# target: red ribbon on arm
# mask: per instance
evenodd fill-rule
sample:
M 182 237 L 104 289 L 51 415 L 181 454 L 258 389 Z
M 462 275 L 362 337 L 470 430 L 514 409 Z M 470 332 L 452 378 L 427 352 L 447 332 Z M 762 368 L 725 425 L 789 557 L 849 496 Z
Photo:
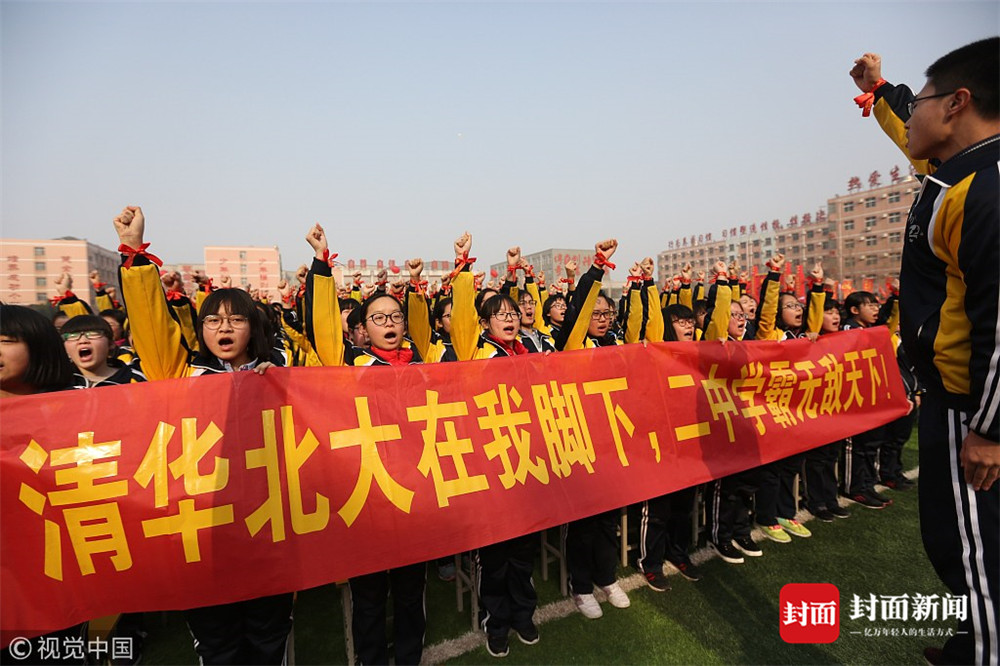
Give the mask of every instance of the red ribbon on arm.
M 561 283 L 570 284 L 574 284 L 575 280 L 574 280 L 570 278 L 560 278 L 559 281 Z
M 186 299 L 186 295 L 181 292 L 171 290 L 166 292 L 166 297 L 168 301 L 175 301 L 182 300 Z
M 606 257 L 601 253 L 596 253 L 594 260 L 593 265 L 600 267 L 606 267 L 613 271 L 616 267 L 616 265 L 608 261 Z
M 428 281 L 424 280 L 415 280 L 411 279 L 410 284 L 418 291 L 422 291 L 428 285 Z
M 455 259 L 455 268 L 449 275 L 450 279 L 454 279 L 461 272 L 463 268 L 467 266 L 471 267 L 477 259 L 474 257 L 469 257 L 467 252 L 463 254 L 463 255 Z
M 323 253 L 322 259 L 328 266 L 333 267 L 335 264 L 335 260 L 339 253 L 330 253 L 329 249 L 325 249 Z
M 640 282 L 640 283 L 644 281 L 644 277 L 640 276 L 629 275 L 627 278 L 627 282 L 630 283 L 636 282 Z
M 157 266 L 162 267 L 163 263 L 161 259 L 146 251 L 150 244 L 150 243 L 143 243 L 137 250 L 122 243 L 118 249 L 119 252 L 128 256 L 123 265 L 126 269 L 131 268 L 136 256 L 144 256 Z
M 887 82 L 884 78 L 880 78 L 873 87 L 871 91 L 867 92 L 855 97 L 854 101 L 862 110 L 862 116 L 867 118 L 870 114 L 875 101 L 874 92 L 876 90 Z
M 104 282 L 97 282 L 93 284 L 95 291 L 99 291 L 104 288 L 108 284 Z
M 73 292 L 68 289 L 65 293 L 49 299 L 51 304 L 54 306 L 58 305 L 62 300 L 75 296 Z

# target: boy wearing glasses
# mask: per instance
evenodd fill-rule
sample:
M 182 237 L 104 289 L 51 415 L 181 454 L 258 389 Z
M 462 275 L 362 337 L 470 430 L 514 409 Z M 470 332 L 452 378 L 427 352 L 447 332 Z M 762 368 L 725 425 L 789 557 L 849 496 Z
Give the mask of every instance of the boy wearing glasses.
M 921 529 L 925 549 L 939 576 L 953 593 L 969 598 L 969 616 L 942 648 L 926 648 L 924 655 L 929 663 L 997 663 L 1000 612 L 1000 435 L 1000 272 L 997 267 L 1000 238 L 1000 38 L 994 37 L 964 46 L 940 58 L 926 70 L 927 82 L 915 97 L 906 86 L 894 86 L 882 80 L 880 57 L 869 52 L 857 60 L 850 73 L 863 94 L 857 99 L 867 112 L 873 107 L 879 123 L 923 176 L 922 188 L 908 215 L 901 268 L 901 334 L 903 346 L 925 390 L 919 420 Z

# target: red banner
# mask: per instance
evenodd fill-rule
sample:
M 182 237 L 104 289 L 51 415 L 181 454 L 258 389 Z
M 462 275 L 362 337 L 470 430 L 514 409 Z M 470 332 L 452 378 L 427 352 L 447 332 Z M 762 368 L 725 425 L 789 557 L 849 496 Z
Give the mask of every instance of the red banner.
M 250 372 L 8 399 L 0 404 L 3 521 L 0 525 L 0 615 L 5 642 L 117 612 L 181 609 L 303 589 L 365 573 L 448 555 L 633 503 L 736 472 L 872 428 L 905 414 L 907 403 L 886 329 L 881 328 L 826 335 L 817 342 L 661 343 L 452 364 L 399 367 L 270 369 L 263 377 Z

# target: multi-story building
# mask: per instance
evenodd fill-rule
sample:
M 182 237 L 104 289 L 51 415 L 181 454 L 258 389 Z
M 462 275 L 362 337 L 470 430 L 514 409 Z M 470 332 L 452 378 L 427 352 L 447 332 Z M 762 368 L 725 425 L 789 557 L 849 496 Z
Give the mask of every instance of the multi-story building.
M 89 272 L 97 270 L 102 281 L 116 283 L 120 256 L 117 252 L 101 247 L 86 240 L 72 237 L 65 237 L 57 239 L 0 239 L 0 255 L 2 259 L 0 266 L 0 301 L 10 304 L 28 305 L 43 304 L 56 295 L 55 282 L 66 272 L 72 277 L 74 293 L 81 299 L 95 306 L 95 296 L 89 280 Z
M 232 246 L 205 246 L 204 251 L 204 269 L 207 276 L 218 286 L 222 277 L 227 276 L 231 278 L 234 288 L 248 285 L 266 291 L 274 289 L 282 278 L 280 253 L 277 247 Z
M 713 263 L 721 259 L 728 263 L 735 260 L 749 272 L 754 267 L 763 273 L 763 265 L 773 253 L 782 252 L 790 264 L 802 267 L 807 274 L 816 261 L 821 261 L 827 276 L 851 285 L 853 289 L 871 288 L 875 290 L 899 274 L 903 230 L 908 209 L 920 185 L 913 176 L 901 176 L 898 167 L 892 170 L 890 184 L 882 185 L 880 175 L 876 172 L 869 177 L 869 189 L 863 191 L 860 178 L 851 178 L 848 185 L 849 193 L 828 199 L 825 207 L 811 213 L 793 216 L 784 224 L 778 220 L 739 226 L 669 241 L 667 249 L 658 254 L 658 282 L 662 284 L 681 271 L 685 264 L 690 263 L 694 269 L 709 272 Z
M 162 271 L 171 272 L 179 272 L 182 278 L 184 291 L 190 295 L 198 288 L 195 279 L 196 273 L 205 273 L 205 264 L 174 263 L 174 264 L 164 264 L 161 268 Z
M 593 261 L 594 249 L 548 249 L 542 251 L 521 255 L 533 267 L 536 275 L 544 271 L 546 281 L 551 284 L 565 277 L 565 264 L 570 261 L 574 261 L 577 265 L 577 277 L 590 268 Z M 604 289 L 612 299 L 617 299 L 621 294 L 625 282 L 620 280 L 613 282 L 607 278 L 604 283 Z M 508 264 L 504 262 L 491 265 L 489 275 L 496 273 L 498 281 L 502 281 L 505 277 Z

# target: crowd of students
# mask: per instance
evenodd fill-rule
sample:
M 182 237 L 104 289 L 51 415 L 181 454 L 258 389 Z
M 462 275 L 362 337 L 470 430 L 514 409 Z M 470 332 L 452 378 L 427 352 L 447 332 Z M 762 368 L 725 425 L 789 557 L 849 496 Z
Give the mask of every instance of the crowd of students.
M 896 287 L 882 305 L 872 293 L 854 292 L 838 303 L 819 264 L 811 271 L 805 304 L 794 295 L 794 285 L 782 279 L 783 255 L 772 256 L 759 294 L 748 293 L 745 273 L 720 261 L 710 268 L 710 280 L 688 266 L 660 292 L 653 279 L 654 262 L 649 257 L 631 266 L 625 291 L 617 303 L 601 287 L 619 244 L 611 239 L 596 243 L 593 265 L 577 277 L 575 264 L 566 265 L 566 276 L 547 285 L 513 246 L 507 253 L 507 273 L 501 284 L 483 283 L 484 275 L 473 271 L 472 236 L 466 232 L 454 242 L 455 269 L 440 285 L 428 290 L 420 258 L 406 262 L 407 278 L 390 282 L 385 274 L 365 285 L 357 274 L 344 286 L 333 278 L 331 249 L 323 227 L 315 224 L 305 236 L 314 258 L 297 272 L 298 285 L 282 281 L 274 298 L 200 278 L 197 293 L 185 294 L 179 275 L 160 272 L 158 259 L 147 251 L 144 214 L 130 205 L 113 220 L 121 243 L 120 291 L 91 274 L 100 314 L 74 295 L 68 275 L 60 279 L 54 320 L 22 306 L 0 305 L 0 397 L 240 371 L 264 373 L 273 366 L 356 366 L 451 362 L 661 341 L 695 344 L 729 340 L 785 340 L 881 325 L 897 328 Z M 700 494 L 707 505 L 706 541 L 724 561 L 735 564 L 764 553 L 750 535 L 754 522 L 768 539 L 781 544 L 812 535 L 797 519 L 796 477 L 802 481 L 804 506 L 819 520 L 830 522 L 850 516 L 840 498 L 865 508 L 884 509 L 893 501 L 875 490 L 876 482 L 898 491 L 911 485 L 902 472 L 901 451 L 912 427 L 913 412 L 895 423 L 711 482 L 700 492 L 694 487 L 643 502 L 637 566 L 652 590 L 668 591 L 667 562 L 692 582 L 704 575 L 691 561 L 691 520 Z M 351 578 L 353 639 L 360 664 L 390 662 L 385 605 L 393 598 L 393 657 L 396 664 L 419 664 L 424 643 L 426 562 Z M 511 632 L 526 645 L 540 641 L 533 617 L 538 600 L 532 580 L 539 539 L 531 534 L 478 548 L 472 555 L 489 655 L 505 657 Z M 185 612 L 202 663 L 282 663 L 292 622 L 292 593 Z M 570 591 L 577 608 L 587 618 L 598 619 L 604 612 L 595 591 L 600 588 L 611 607 L 629 607 L 629 597 L 616 581 L 619 509 L 568 523 L 562 528 Z M 920 390 L 901 352 L 898 360 L 911 403 L 918 406 Z M 442 579 L 455 577 L 452 557 L 436 563 Z

